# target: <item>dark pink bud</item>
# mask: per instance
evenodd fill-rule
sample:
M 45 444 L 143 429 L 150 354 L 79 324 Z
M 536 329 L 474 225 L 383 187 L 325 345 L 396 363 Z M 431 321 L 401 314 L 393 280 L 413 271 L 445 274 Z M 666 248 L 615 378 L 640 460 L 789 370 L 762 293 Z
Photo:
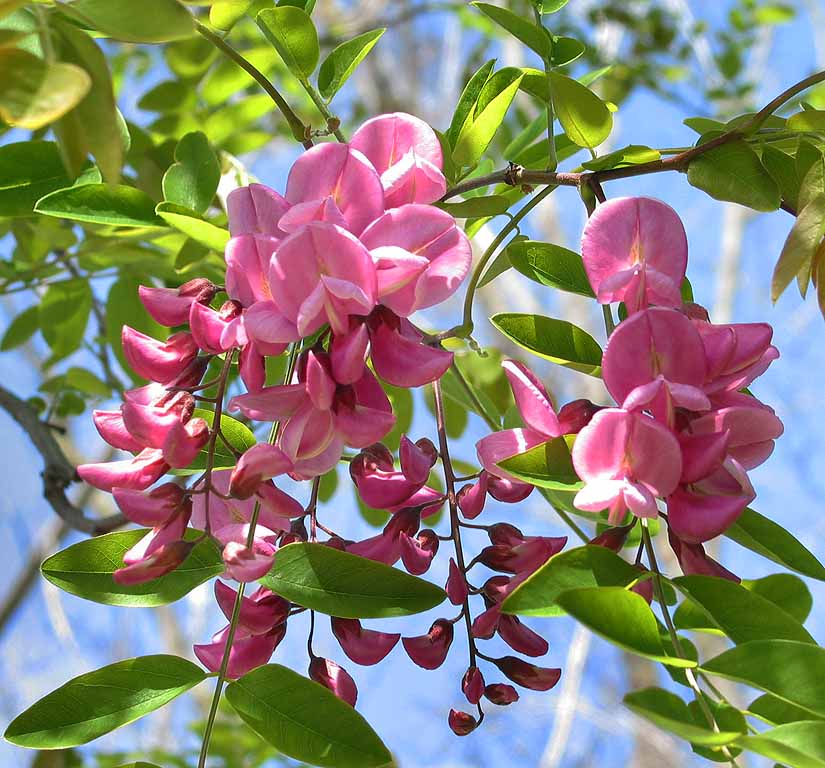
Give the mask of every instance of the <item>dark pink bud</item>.
M 455 562 L 453 558 L 450 558 L 449 565 L 449 573 L 445 588 L 450 602 L 455 605 L 462 605 L 468 597 L 468 586 L 464 575 Z
M 498 603 L 502 602 L 512 588 L 511 584 L 512 579 L 505 576 L 495 576 L 488 579 L 482 587 L 482 592 L 485 598 L 494 603 Z
M 310 678 L 326 687 L 342 700 L 354 707 L 357 699 L 357 687 L 351 676 L 334 661 L 318 657 L 314 657 L 311 661 L 309 667 L 309 674 Z
M 547 641 L 520 621 L 516 616 L 501 614 L 498 626 L 498 632 L 501 637 L 513 650 L 531 657 L 537 657 L 546 654 L 549 648 Z
M 437 534 L 430 529 L 424 529 L 414 537 L 402 533 L 400 538 L 402 562 L 407 571 L 414 575 L 420 575 L 426 572 L 429 568 L 438 550 L 439 542 Z
M 492 638 L 496 631 L 501 614 L 499 605 L 493 605 L 482 613 L 477 616 L 473 622 L 471 629 L 473 637 L 484 639 L 488 639 Z
M 184 283 L 177 289 L 178 293 L 181 297 L 190 298 L 201 303 L 209 304 L 219 291 L 218 287 L 209 280 L 205 278 L 195 278 Z
M 385 658 L 397 643 L 401 635 L 397 633 L 387 633 L 363 628 L 358 620 L 332 617 L 331 622 L 332 631 L 347 656 L 357 664 L 366 665 L 375 665 Z
M 569 402 L 561 408 L 558 415 L 562 434 L 577 434 L 589 423 L 592 418 L 601 408 L 590 401 L 586 399 L 579 399 Z
M 117 570 L 112 575 L 113 580 L 122 585 L 132 585 L 144 583 L 158 578 L 174 570 L 185 561 L 194 546 L 193 542 L 179 540 L 165 544 L 154 551 L 151 555 Z
M 305 542 L 307 539 L 306 535 L 301 535 L 300 533 L 290 532 L 284 532 L 279 539 L 279 547 L 282 548 L 293 543 Z
M 470 666 L 466 672 L 462 680 L 462 690 L 470 704 L 477 704 L 484 693 L 485 685 L 482 673 L 476 666 Z
M 489 475 L 487 489 L 490 496 L 504 503 L 517 503 L 525 499 L 532 493 L 534 486 L 514 480 L 505 478 L 500 478 L 493 475 Z
M 236 334 L 239 317 L 241 313 L 241 305 L 234 301 L 227 301 L 217 312 L 207 305 L 195 302 L 190 308 L 189 324 L 194 338 L 199 348 L 211 354 L 218 354 L 235 346 L 238 341 Z
M 292 471 L 293 465 L 289 458 L 279 447 L 266 443 L 259 443 L 246 451 L 240 458 L 231 475 L 229 487 L 229 493 L 236 498 L 243 499 L 251 497 L 263 482 L 279 475 Z
M 488 486 L 488 479 L 489 475 L 485 472 L 482 472 L 477 482 L 465 485 L 459 491 L 457 495 L 457 502 L 463 516 L 467 519 L 474 519 L 483 511 L 486 501 Z
M 624 545 L 630 532 L 636 524 L 634 519 L 634 523 L 624 526 L 614 527 L 608 528 L 589 542 L 590 545 L 600 546 L 611 550 L 618 553 Z
M 452 623 L 444 619 L 437 619 L 432 625 L 428 633 L 422 636 L 402 638 L 402 642 L 407 653 L 413 662 L 422 668 L 430 670 L 438 668 L 445 660 L 453 639 L 454 632 Z
M 196 357 L 188 363 L 184 369 L 169 383 L 170 385 L 185 388 L 190 387 L 194 387 L 200 384 L 209 365 L 210 358 L 204 356 L 200 357 Z
M 116 502 L 123 513 L 131 522 L 148 527 L 158 527 L 164 524 L 175 514 L 191 514 L 191 499 L 185 496 L 183 489 L 171 481 L 149 491 L 141 491 L 122 488 L 113 488 L 113 495 Z
M 198 352 L 198 347 L 191 334 L 183 332 L 174 334 L 164 342 L 152 338 L 128 326 L 124 326 L 121 335 L 124 354 L 129 365 L 138 375 L 148 380 L 163 383 L 170 383 L 184 372 L 187 367 L 195 358 Z
M 704 548 L 701 544 L 691 544 L 680 539 L 668 529 L 668 539 L 682 570 L 685 575 L 707 575 L 728 579 L 740 583 L 739 577 L 726 569 L 719 563 L 706 554 Z
M 525 538 L 521 531 L 514 526 L 504 523 L 496 523 L 488 529 L 488 535 L 492 544 L 499 545 L 514 546 L 523 542 Z
M 514 682 L 522 686 L 533 690 L 546 691 L 555 686 L 561 675 L 561 670 L 557 668 L 542 668 L 534 665 L 512 656 L 507 656 L 494 661 L 496 665 L 504 675 Z
M 465 736 L 471 733 L 478 725 L 476 719 L 471 715 L 465 712 L 451 709 L 448 718 L 448 724 L 452 731 L 458 736 Z
M 400 536 L 402 533 L 408 536 L 413 536 L 418 532 L 420 525 L 420 513 L 412 509 L 402 509 L 392 515 L 383 531 L 383 535 L 393 538 Z
M 633 586 L 630 589 L 644 598 L 648 604 L 651 604 L 653 597 L 653 583 L 652 578 L 648 577 L 638 582 Z M 635 566 L 641 573 L 646 574 L 650 573 L 647 569 L 640 565 Z
M 508 705 L 518 700 L 519 696 L 515 688 L 509 684 L 495 683 L 486 686 L 484 692 L 485 697 L 494 704 L 501 706 Z
M 437 460 L 438 454 L 432 442 L 425 438 L 413 443 L 404 434 L 400 440 L 399 455 L 401 469 L 405 477 L 412 482 L 422 484 L 426 482 L 429 476 L 430 470 Z
M 704 321 L 709 321 L 709 311 L 703 306 L 694 302 L 684 302 L 682 307 L 683 311 L 690 319 Z

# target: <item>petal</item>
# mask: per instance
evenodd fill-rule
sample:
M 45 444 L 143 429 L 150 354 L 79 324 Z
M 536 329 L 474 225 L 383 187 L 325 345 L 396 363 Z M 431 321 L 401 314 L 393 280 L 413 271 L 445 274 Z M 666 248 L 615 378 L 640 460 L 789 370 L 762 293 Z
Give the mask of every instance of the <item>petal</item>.
M 559 421 L 546 390 L 541 382 L 524 364 L 511 360 L 505 360 L 502 365 L 511 387 L 517 407 L 526 427 L 530 429 L 545 435 L 549 438 L 555 438 L 561 434 Z
M 227 265 L 225 283 L 228 296 L 247 307 L 258 301 L 266 301 L 271 298 L 268 280 L 270 263 L 280 240 L 272 237 L 249 235 L 241 235 L 231 238 L 225 249 L 225 259 Z
M 168 471 L 169 466 L 165 461 L 161 451 L 156 449 L 144 449 L 141 453 L 129 460 L 111 462 L 84 464 L 77 467 L 78 474 L 83 481 L 101 490 L 109 492 L 115 487 L 137 490 L 143 490 L 149 487 L 164 474 Z
M 136 453 L 142 450 L 144 445 L 135 439 L 126 428 L 121 411 L 113 411 L 93 410 L 93 421 L 101 437 L 112 447 Z
M 417 387 L 433 381 L 441 377 L 452 364 L 453 353 L 427 345 L 398 333 L 382 322 L 378 327 L 371 331 L 371 357 L 376 373 L 385 381 L 393 386 L 406 387 Z
M 332 631 L 348 658 L 360 665 L 374 665 L 383 660 L 395 646 L 400 638 L 400 633 L 387 633 L 363 628 L 358 620 L 331 617 L 331 623 Z
M 289 210 L 289 203 L 277 192 L 262 184 L 252 184 L 236 189 L 229 193 L 226 200 L 230 231 L 230 235 L 255 234 L 277 235 L 281 232 L 278 227 L 279 219 Z
M 364 123 L 351 137 L 350 145 L 364 154 L 381 175 L 390 168 L 412 149 L 418 157 L 422 158 L 440 169 L 443 163 L 441 145 L 433 129 L 426 123 L 418 118 L 404 112 L 395 112 L 374 117 Z
M 490 473 L 508 479 L 517 480 L 499 466 L 500 462 L 547 442 L 547 436 L 529 429 L 517 428 L 492 433 L 476 442 L 476 451 L 480 464 Z
M 367 350 L 369 343 L 369 335 L 366 325 L 358 322 L 353 329 L 333 337 L 330 347 L 330 353 L 333 375 L 336 381 L 341 384 L 352 384 L 364 375 Z

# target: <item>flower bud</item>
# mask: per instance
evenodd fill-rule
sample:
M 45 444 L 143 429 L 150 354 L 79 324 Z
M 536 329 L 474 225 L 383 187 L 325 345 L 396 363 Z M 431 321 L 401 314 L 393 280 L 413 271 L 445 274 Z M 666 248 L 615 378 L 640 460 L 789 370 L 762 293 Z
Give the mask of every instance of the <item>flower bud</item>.
M 635 519 L 633 523 L 625 526 L 611 527 L 608 528 L 588 542 L 591 545 L 607 548 L 615 552 L 619 552 L 624 545 L 630 532 L 635 525 Z
M 190 309 L 189 322 L 192 334 L 199 348 L 211 354 L 219 354 L 235 346 L 237 341 L 236 334 L 242 308 L 238 302 L 230 300 L 224 303 L 218 312 L 205 304 L 193 303 Z
M 115 448 L 136 453 L 143 449 L 144 445 L 135 438 L 126 427 L 121 410 L 113 411 L 96 410 L 93 413 L 93 420 L 98 432 L 105 442 Z
M 504 675 L 514 682 L 522 686 L 533 690 L 546 691 L 555 686 L 561 675 L 561 670 L 557 668 L 542 668 L 534 665 L 512 656 L 506 656 L 495 661 L 494 663 Z
M 162 446 L 164 458 L 171 467 L 180 468 L 189 466 L 195 459 L 203 447 L 210 441 L 210 429 L 208 423 L 203 418 L 195 418 L 185 423 L 179 423 L 169 431 Z
M 414 663 L 425 669 L 432 670 L 438 668 L 445 660 L 453 639 L 454 632 L 452 623 L 444 619 L 437 619 L 432 625 L 428 633 L 422 636 L 402 638 L 402 642 L 408 655 Z
M 266 443 L 259 443 L 246 451 L 240 458 L 231 475 L 229 487 L 229 493 L 236 498 L 243 499 L 251 497 L 263 482 L 279 475 L 292 471 L 292 462 L 289 458 L 279 447 Z
M 111 576 L 117 584 L 130 586 L 154 580 L 174 570 L 185 561 L 194 546 L 194 542 L 178 540 L 163 545 L 147 557 L 135 561 L 115 571 Z
M 485 472 L 482 472 L 477 482 L 465 485 L 459 491 L 457 495 L 457 502 L 462 515 L 467 519 L 475 519 L 483 511 L 486 501 L 488 486 L 488 479 L 489 475 Z
M 437 460 L 438 454 L 432 442 L 424 437 L 415 443 L 409 440 L 406 435 L 402 435 L 400 442 L 399 455 L 401 470 L 406 478 L 415 483 L 426 483 L 429 476 L 430 470 Z
M 577 434 L 589 423 L 592 418 L 601 408 L 590 401 L 586 399 L 578 399 L 568 403 L 561 408 L 558 415 L 562 434 Z
M 488 535 L 492 544 L 497 545 L 515 546 L 524 542 L 525 538 L 521 531 L 516 527 L 506 523 L 496 523 L 488 529 Z
M 387 633 L 363 628 L 358 620 L 331 617 L 331 623 L 332 631 L 348 658 L 358 664 L 365 665 L 373 665 L 378 663 L 386 657 L 395 646 L 400 638 L 400 633 Z
M 460 711 L 451 708 L 448 718 L 448 724 L 452 731 L 458 736 L 465 736 L 471 733 L 479 725 L 474 717 L 468 713 Z
M 230 541 L 225 545 L 223 552 L 223 559 L 226 566 L 226 572 L 227 576 L 240 582 L 246 583 L 257 581 L 270 571 L 274 562 L 275 548 L 267 542 L 256 539 L 251 548 L 240 542 Z
M 84 464 L 77 467 L 78 474 L 83 481 L 101 490 L 111 492 L 116 487 L 137 490 L 143 490 L 149 487 L 168 471 L 169 465 L 164 459 L 161 451 L 147 448 L 131 459 L 119 461 Z
M 639 581 L 631 587 L 631 591 L 642 596 L 649 605 L 651 604 L 653 599 L 654 589 L 652 577 L 649 577 Z M 643 574 L 647 574 L 651 573 L 647 569 L 640 565 L 634 566 Z
M 476 617 L 472 624 L 471 630 L 473 637 L 483 639 L 488 639 L 492 638 L 496 631 L 501 614 L 499 605 L 493 605 Z
M 482 673 L 475 665 L 468 668 L 462 680 L 462 690 L 470 704 L 477 704 L 480 700 L 484 692 L 485 685 Z
M 449 565 L 449 573 L 445 588 L 446 592 L 451 603 L 457 606 L 463 604 L 468 596 L 468 588 L 465 576 L 455 562 L 453 558 L 450 558 Z
M 190 333 L 182 332 L 171 335 L 165 342 L 154 339 L 128 326 L 124 326 L 121 335 L 124 354 L 129 365 L 138 375 L 148 380 L 166 384 L 171 382 L 182 373 L 198 354 L 198 346 Z
M 147 492 L 122 488 L 113 488 L 113 495 L 116 503 L 123 513 L 131 522 L 148 527 L 157 527 L 163 525 L 174 515 L 179 513 L 190 514 L 192 505 L 191 498 L 187 497 L 181 487 L 174 483 L 170 482 L 159 486 Z
M 511 479 L 498 477 L 494 475 L 489 475 L 487 489 L 490 496 L 504 503 L 517 503 L 525 499 L 532 493 L 534 486 Z
M 500 618 L 498 626 L 498 632 L 501 637 L 513 650 L 531 657 L 537 657 L 546 654 L 549 648 L 546 640 L 524 624 L 515 616 L 503 614 Z
M 424 529 L 414 537 L 402 533 L 400 540 L 402 561 L 407 571 L 414 575 L 421 575 L 428 570 L 439 548 L 439 540 L 437 534 L 430 529 Z
M 509 705 L 519 699 L 519 695 L 514 687 L 508 684 L 500 683 L 495 683 L 486 686 L 484 692 L 485 697 L 494 704 L 501 706 Z
M 354 708 L 357 698 L 357 688 L 353 679 L 345 670 L 332 660 L 313 656 L 309 666 L 309 677 L 327 688 L 344 701 Z

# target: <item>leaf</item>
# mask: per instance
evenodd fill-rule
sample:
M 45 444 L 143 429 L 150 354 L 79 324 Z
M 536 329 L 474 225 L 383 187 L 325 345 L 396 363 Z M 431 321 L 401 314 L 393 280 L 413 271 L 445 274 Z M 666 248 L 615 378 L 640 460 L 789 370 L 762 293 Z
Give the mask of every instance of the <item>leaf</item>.
M 771 299 L 776 302 L 787 287 L 800 271 L 806 268 L 809 270 L 814 255 L 825 233 L 825 194 L 819 193 L 811 199 L 799 213 L 786 240 L 774 269 L 771 287 Z
M 570 0 L 532 0 L 537 3 L 542 14 L 551 14 L 557 12 L 567 5 Z
M 784 528 L 750 508 L 746 508 L 734 524 L 723 534 L 744 547 L 798 573 L 825 582 L 825 568 L 812 553 Z
M 743 140 L 736 140 L 710 150 L 690 162 L 688 169 L 688 180 L 691 185 L 705 192 L 714 199 L 738 203 L 758 211 L 772 211 L 778 209 L 780 202 L 779 189 L 771 176 L 767 171 L 752 148 Z
M 70 186 L 72 182 L 65 170 L 57 146 L 54 142 L 40 141 L 26 141 L 8 144 L 0 147 L 0 217 L 6 216 L 10 217 L 32 215 L 34 206 L 39 198 L 53 191 Z
M 510 201 L 502 195 L 488 195 L 490 196 L 475 197 L 455 203 L 441 203 L 440 207 L 456 218 L 492 217 L 506 213 L 510 206 Z
M 588 333 L 569 322 L 538 315 L 513 313 L 500 313 L 491 318 L 492 324 L 513 342 L 535 354 L 560 365 L 594 376 L 600 376 L 602 351 L 597 342 Z
M 623 649 L 665 664 L 677 667 L 696 667 L 695 661 L 666 655 L 656 618 L 644 598 L 621 587 L 591 587 L 568 590 L 561 593 L 555 600 L 568 613 L 591 630 Z
M 0 52 L 0 70 L 5 74 L 0 80 L 0 118 L 12 126 L 34 130 L 41 128 L 55 121 L 78 104 L 89 91 L 91 84 L 88 74 L 82 69 L 72 64 L 57 62 L 51 64 L 19 48 L 2 48 Z
M 583 265 L 582 256 L 559 245 L 527 240 L 513 243 L 506 249 L 511 265 L 522 274 L 538 283 L 591 298 L 595 297 Z
M 825 111 L 819 110 L 804 110 L 789 117 L 786 123 L 786 128 L 791 131 L 808 132 L 821 132 L 825 131 Z
M 765 145 L 762 149 L 762 162 L 778 186 L 783 200 L 796 210 L 798 206 L 798 197 L 800 186 L 800 182 L 796 174 L 794 158 L 787 154 L 769 145 Z
M 490 59 L 477 70 L 464 87 L 453 115 L 450 126 L 445 134 L 450 146 L 454 148 L 460 132 L 468 117 L 471 113 L 477 101 L 482 89 L 488 80 L 495 64 L 496 59 Z
M 671 579 L 674 585 L 702 607 L 733 642 L 739 644 L 754 640 L 783 639 L 814 643 L 815 641 L 800 623 L 774 603 L 754 592 L 729 580 L 710 576 L 692 575 Z
M 813 602 L 810 591 L 804 581 L 791 574 L 783 573 L 776 573 L 754 580 L 742 580 L 741 585 L 750 591 L 763 597 L 782 609 L 786 613 L 790 615 L 799 623 L 804 623 L 810 613 Z
M 708 747 L 719 747 L 732 743 L 742 733 L 735 731 L 712 731 L 708 727 L 696 722 L 686 703 L 677 694 L 655 687 L 649 687 L 626 695 L 623 700 L 624 704 L 636 714 L 648 720 L 657 726 L 692 743 Z
M 519 87 L 522 77 L 520 73 L 484 106 L 478 113 L 468 115 L 457 136 L 452 156 L 453 160 L 457 165 L 466 166 L 475 164 L 481 157 L 502 123 Z
M 185 234 L 190 238 L 210 249 L 222 253 L 230 238 L 229 231 L 203 219 L 193 210 L 171 202 L 161 202 L 155 208 L 157 215 L 172 227 Z
M 532 574 L 505 599 L 501 606 L 502 612 L 530 616 L 555 616 L 563 613 L 555 601 L 564 592 L 571 589 L 604 586 L 626 586 L 640 578 L 641 572 L 607 548 L 593 545 L 567 550 L 556 555 Z
M 629 145 L 623 148 L 597 158 L 582 163 L 582 167 L 592 171 L 631 166 L 659 160 L 661 156 L 659 151 L 643 145 Z
M 147 194 L 135 188 L 123 185 L 87 184 L 82 186 L 58 190 L 40 199 L 35 206 L 35 211 L 44 215 L 89 223 L 139 227 L 152 226 L 164 226 L 162 221 L 154 213 L 155 204 Z
M 167 42 L 189 37 L 195 32 L 193 17 L 177 0 L 140 0 L 139 4 L 132 0 L 75 0 L 70 4 L 61 4 L 62 11 L 112 38 L 126 42 L 149 43 Z
M 612 115 L 603 101 L 591 90 L 577 81 L 552 71 L 549 75 L 554 108 L 560 123 L 568 137 L 578 146 L 594 149 L 606 140 L 612 129 Z
M 317 66 L 320 54 L 320 50 L 317 32 L 308 13 L 300 8 L 292 6 L 283 6 L 262 10 L 256 17 L 256 22 L 266 37 L 277 51 L 287 67 L 297 78 L 304 81 L 308 79 Z
M 431 583 L 380 563 L 319 544 L 297 543 L 278 550 L 273 569 L 260 582 L 290 601 L 319 612 L 344 618 L 379 618 L 415 614 L 439 605 L 446 596 L 443 590 Z
M 191 662 L 172 655 L 154 655 L 125 660 L 76 677 L 40 700 L 12 721 L 4 735 L 7 740 L 19 746 L 41 749 L 67 748 L 83 744 L 156 710 L 205 679 L 207 674 Z
M 586 52 L 586 46 L 581 42 L 574 38 L 562 36 L 553 36 L 551 63 L 554 66 L 564 66 L 571 63 L 581 57 Z
M 176 147 L 174 157 L 176 161 L 165 173 L 162 182 L 163 191 L 165 200 L 191 209 L 201 215 L 207 210 L 215 195 L 221 175 L 219 163 L 206 135 L 201 132 L 192 132 L 181 138 Z
M 235 451 L 242 453 L 253 446 L 258 442 L 251 430 L 243 423 L 225 414 L 221 414 L 221 432 Z M 237 462 L 237 456 L 219 439 L 215 445 L 213 469 L 217 470 L 234 468 Z M 192 463 L 184 469 L 176 471 L 176 474 L 184 475 L 198 474 L 206 468 L 206 461 L 208 453 L 208 447 L 204 447 Z M 202 418 L 212 427 L 214 420 L 214 412 L 206 409 L 196 408 L 192 414 L 196 417 Z
M 825 722 L 817 721 L 805 721 L 786 724 L 756 735 L 743 735 L 735 743 L 743 748 L 795 768 L 825 768 Z
M 481 2 L 472 2 L 471 4 L 500 26 L 537 53 L 542 59 L 549 59 L 551 52 L 551 46 L 550 39 L 544 29 L 530 22 L 518 15 L 504 8 Z
M 38 320 L 42 335 L 49 345 L 52 353 L 51 362 L 64 358 L 79 348 L 84 336 L 92 306 L 93 298 L 89 282 L 81 279 L 53 283 L 47 289 L 39 306 Z
M 502 468 L 517 478 L 537 487 L 560 491 L 578 491 L 584 485 L 579 479 L 573 467 L 569 447 L 563 436 L 537 446 L 525 452 L 504 460 L 499 463 Z
M 245 14 L 252 4 L 254 0 L 218 0 L 210 5 L 209 20 L 211 25 L 219 29 L 228 30 Z
M 380 28 L 362 34 L 335 47 L 321 64 L 318 75 L 318 88 L 322 97 L 328 101 L 333 97 L 354 72 L 384 33 L 387 28 Z
M 739 645 L 702 664 L 703 671 L 755 687 L 820 716 L 825 715 L 825 687 L 821 684 L 825 676 L 825 649 L 815 645 L 787 640 L 758 640 Z
M 199 585 L 221 574 L 225 568 L 220 553 L 211 539 L 205 539 L 196 545 L 185 561 L 173 571 L 149 582 L 133 585 L 121 585 L 113 580 L 112 573 L 123 566 L 123 555 L 150 531 L 146 529 L 133 529 L 111 533 L 81 541 L 47 558 L 41 566 L 42 575 L 50 582 L 64 591 L 82 598 L 101 604 L 134 607 L 153 607 L 171 603 L 183 597 Z M 187 534 L 187 539 L 192 540 L 201 534 L 190 530 Z
M 760 696 L 747 707 L 748 712 L 773 725 L 777 725 L 804 720 L 810 720 L 814 717 L 810 712 L 777 698 L 771 694 L 766 693 Z
M 81 139 L 77 162 L 69 166 L 75 176 L 86 160 L 88 154 L 92 154 L 106 181 L 112 183 L 119 182 L 124 153 L 121 129 L 108 62 L 101 50 L 88 34 L 69 24 L 61 24 L 57 27 L 60 37 L 60 50 L 62 59 L 81 68 L 89 77 L 91 84 L 89 92 L 54 128 L 59 139 L 70 121 Z
M 269 664 L 253 670 L 228 686 L 226 692 L 227 699 L 243 720 L 262 737 L 287 756 L 309 764 L 334 768 L 365 768 L 383 766 L 392 761 L 391 754 L 363 717 L 325 687 L 281 665 Z
M 16 316 L 8 326 L 0 342 L 0 351 L 7 351 L 17 347 L 26 342 L 39 329 L 39 307 L 35 305 L 28 308 Z

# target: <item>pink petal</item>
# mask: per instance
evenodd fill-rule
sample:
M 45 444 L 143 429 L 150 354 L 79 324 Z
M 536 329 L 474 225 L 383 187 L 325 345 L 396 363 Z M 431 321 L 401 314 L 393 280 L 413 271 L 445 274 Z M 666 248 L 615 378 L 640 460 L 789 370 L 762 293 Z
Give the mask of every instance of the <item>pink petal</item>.
M 94 423 L 101 437 L 112 447 L 136 453 L 142 450 L 143 444 L 135 439 L 126 428 L 121 411 L 112 411 L 94 410 L 92 415 Z
M 240 639 L 235 638 L 231 647 L 226 676 L 230 679 L 237 679 L 252 670 L 267 663 L 285 634 L 286 624 L 281 624 L 279 628 L 267 634 L 255 635 Z M 214 673 L 219 671 L 225 650 L 228 631 L 228 627 L 217 635 L 212 643 L 194 645 L 193 649 L 196 656 L 207 669 Z
M 191 508 L 191 501 L 186 501 L 182 488 L 174 483 L 166 483 L 148 492 L 116 487 L 112 490 L 115 501 L 122 512 L 131 522 L 148 527 L 158 527 L 180 512 L 187 514 Z
M 525 452 L 548 441 L 548 436 L 530 429 L 516 428 L 492 433 L 478 441 L 476 445 L 477 456 L 482 466 L 491 474 L 516 481 L 514 477 L 500 467 L 498 463 L 514 456 Z
M 141 302 L 146 310 L 153 319 L 160 324 L 169 327 L 181 325 L 187 322 L 191 305 L 196 298 L 192 296 L 180 296 L 178 289 L 166 288 L 160 288 L 141 285 L 138 289 Z
M 198 347 L 191 334 L 182 332 L 174 334 L 163 343 L 127 326 L 123 326 L 121 335 L 124 354 L 129 365 L 138 375 L 148 380 L 163 383 L 169 383 L 182 373 L 197 355 Z
M 433 381 L 443 375 L 452 363 L 453 356 L 451 352 L 426 345 L 395 332 L 385 324 L 381 324 L 371 332 L 371 356 L 376 372 L 384 381 L 395 386 L 406 387 L 417 387 Z
M 179 423 L 169 431 L 162 446 L 163 456 L 167 463 L 174 468 L 188 467 L 207 444 L 210 438 L 210 430 L 209 425 L 203 418 L 194 418 L 185 423 Z
M 387 633 L 363 628 L 358 620 L 331 617 L 332 631 L 348 658 L 358 664 L 367 666 L 377 664 L 387 656 L 397 643 L 401 635 L 397 633 Z
M 291 417 L 308 399 L 305 388 L 303 384 L 291 384 L 266 387 L 256 392 L 236 396 L 231 399 L 228 407 L 230 411 L 241 411 L 247 418 L 259 421 L 273 421 Z
M 225 282 L 227 293 L 231 299 L 239 301 L 243 306 L 248 307 L 259 301 L 266 301 L 270 299 L 268 275 L 271 260 L 280 240 L 272 237 L 245 234 L 231 238 L 226 247 L 225 258 L 227 266 Z
M 165 461 L 161 451 L 156 449 L 145 449 L 133 458 L 128 460 L 111 462 L 84 464 L 77 467 L 78 474 L 83 481 L 101 490 L 109 492 L 115 487 L 137 490 L 145 490 L 169 470 L 169 466 Z
M 366 325 L 358 322 L 355 327 L 342 334 L 335 335 L 330 345 L 330 354 L 333 374 L 336 381 L 341 384 L 351 384 L 361 378 L 364 373 L 365 363 L 369 341 L 369 335 Z
M 453 626 L 450 622 L 443 619 L 437 619 L 432 625 L 428 634 L 415 637 L 403 637 L 402 642 L 405 650 L 412 661 L 419 666 L 429 670 L 436 669 L 444 663 L 453 639 Z
M 284 316 L 273 301 L 259 301 L 248 308 L 244 314 L 244 323 L 248 334 L 254 341 L 269 345 L 284 345 L 298 340 L 299 336 L 295 323 Z
M 548 394 L 542 383 L 524 364 L 511 360 L 504 360 L 502 366 L 511 386 L 517 407 L 526 427 L 534 431 L 545 435 L 549 438 L 555 438 L 561 434 L 560 424 Z
M 456 564 L 453 558 L 450 558 L 449 565 L 449 573 L 445 588 L 448 598 L 453 605 L 462 605 L 469 595 L 467 583 L 463 574 Z
M 502 614 L 498 626 L 498 632 L 502 639 L 515 651 L 531 657 L 540 657 L 548 652 L 549 646 L 546 640 L 521 622 L 516 616 Z
M 357 687 L 351 676 L 334 661 L 318 657 L 313 657 L 310 663 L 309 670 L 309 677 L 324 686 L 334 693 L 338 697 L 354 708 L 357 698 Z
M 278 223 L 280 219 L 289 209 L 289 203 L 277 192 L 262 184 L 252 184 L 233 190 L 227 197 L 227 210 L 231 235 L 254 234 L 279 235 Z
M 239 459 L 235 468 L 232 472 L 229 488 L 230 494 L 238 498 L 244 499 L 252 496 L 263 481 L 291 471 L 292 467 L 292 462 L 285 452 L 277 446 L 266 443 L 259 443 L 246 451 Z
M 381 175 L 412 149 L 417 156 L 441 169 L 443 162 L 441 146 L 437 136 L 430 126 L 418 118 L 406 113 L 397 112 L 374 117 L 364 123 L 351 137 L 350 146 L 362 152 Z
M 250 549 L 241 543 L 229 541 L 225 546 L 223 552 L 223 559 L 226 566 L 226 575 L 230 578 L 243 583 L 256 581 L 266 575 L 271 569 L 274 562 L 274 548 L 256 541 Z

